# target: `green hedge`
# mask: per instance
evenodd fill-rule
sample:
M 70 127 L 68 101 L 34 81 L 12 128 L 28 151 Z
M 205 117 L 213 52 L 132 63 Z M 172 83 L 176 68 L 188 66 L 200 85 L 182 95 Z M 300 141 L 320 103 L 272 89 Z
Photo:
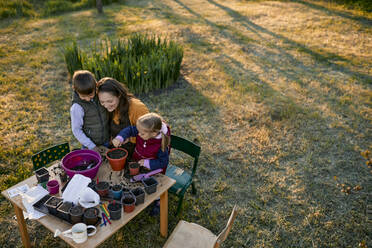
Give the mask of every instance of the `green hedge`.
M 44 17 L 52 14 L 61 13 L 69 11 L 79 10 L 85 8 L 91 8 L 96 6 L 96 0 L 0 0 L 0 19 L 3 19 L 11 17 Z M 121 0 L 102 0 L 103 5 L 107 5 Z
M 115 41 L 107 40 L 94 44 L 93 49 L 89 52 L 82 51 L 75 42 L 67 46 L 63 51 L 65 60 L 70 76 L 77 70 L 82 69 L 88 70 L 95 74 L 97 80 L 106 77 L 112 77 L 126 84 L 130 91 L 136 93 L 145 93 L 155 89 L 163 88 L 167 87 L 176 81 L 180 74 L 180 68 L 183 56 L 183 48 L 174 42 L 155 36 L 136 34 L 123 41 L 123 39 Z

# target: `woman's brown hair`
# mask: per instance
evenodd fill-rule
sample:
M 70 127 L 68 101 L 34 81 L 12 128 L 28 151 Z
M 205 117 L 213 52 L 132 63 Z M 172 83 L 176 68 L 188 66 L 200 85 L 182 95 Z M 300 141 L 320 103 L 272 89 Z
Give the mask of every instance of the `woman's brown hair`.
M 120 113 L 128 113 L 129 107 L 129 103 L 130 99 L 134 97 L 133 94 L 129 93 L 127 87 L 113 78 L 107 77 L 105 77 L 98 81 L 97 86 L 97 91 L 98 93 L 103 92 L 111 93 L 110 94 L 119 98 L 119 104 L 117 108 L 110 116 L 114 122 L 118 125 L 119 123 L 122 124 L 126 124 L 124 125 L 129 127 L 130 123 L 125 123 L 129 121 L 130 120 Z

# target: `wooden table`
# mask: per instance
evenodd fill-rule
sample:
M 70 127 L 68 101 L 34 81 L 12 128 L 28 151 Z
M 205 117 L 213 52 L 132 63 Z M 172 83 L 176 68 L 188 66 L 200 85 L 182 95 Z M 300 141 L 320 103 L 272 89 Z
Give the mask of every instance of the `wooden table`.
M 95 247 L 102 243 L 142 211 L 150 204 L 160 197 L 160 234 L 164 237 L 166 237 L 168 233 L 168 190 L 176 181 L 162 174 L 159 174 L 154 176 L 158 181 L 157 191 L 151 195 L 145 194 L 145 202 L 135 207 L 134 211 L 130 213 L 124 213 L 123 209 L 121 220 L 111 221 L 112 225 L 102 226 L 103 227 L 97 226 L 97 232 L 94 236 L 89 237 L 87 241 L 81 244 L 76 244 L 73 240 L 62 235 L 58 236 L 72 247 Z M 26 225 L 23 214 L 24 207 L 22 203 L 22 199 L 20 195 L 10 198 L 6 190 L 1 193 L 3 194 L 13 205 L 17 218 L 23 244 L 26 247 L 31 247 L 31 245 Z M 54 216 L 47 215 L 37 220 L 48 229 L 54 233 L 57 229 L 64 231 L 71 228 L 72 225 Z M 114 184 L 122 181 L 122 173 L 112 171 L 108 162 L 103 162 L 99 170 L 98 175 L 100 181 L 108 181 Z M 35 176 L 33 176 L 8 189 L 15 188 L 25 184 L 27 184 L 30 188 L 38 184 Z M 54 175 L 51 169 L 52 168 L 58 165 L 57 163 L 47 169 L 50 171 L 51 178 Z M 135 183 L 132 185 L 127 185 L 131 187 L 142 186 L 142 183 Z

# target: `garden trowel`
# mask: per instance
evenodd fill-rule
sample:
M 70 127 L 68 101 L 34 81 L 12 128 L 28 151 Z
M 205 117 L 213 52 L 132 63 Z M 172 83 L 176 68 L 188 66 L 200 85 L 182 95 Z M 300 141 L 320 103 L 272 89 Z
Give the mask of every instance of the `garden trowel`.
M 147 178 L 151 176 L 159 173 L 162 172 L 162 169 L 158 169 L 147 173 L 139 174 L 133 177 L 130 181 L 133 182 L 139 181 L 143 179 Z

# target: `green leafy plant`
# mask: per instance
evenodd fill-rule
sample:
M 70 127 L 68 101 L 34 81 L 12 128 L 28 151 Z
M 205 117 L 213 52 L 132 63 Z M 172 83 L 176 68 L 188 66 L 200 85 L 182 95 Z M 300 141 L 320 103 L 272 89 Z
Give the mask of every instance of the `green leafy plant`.
M 75 41 L 71 46 L 67 46 L 64 51 L 64 55 L 69 73 L 72 75 L 75 70 L 82 69 L 88 70 L 95 74 L 97 79 L 105 77 L 112 77 L 121 82 L 125 83 L 130 90 L 135 93 L 145 93 L 155 89 L 163 88 L 167 87 L 177 80 L 180 74 L 180 68 L 183 56 L 183 48 L 174 42 L 151 35 L 134 34 L 127 39 L 120 39 L 115 41 L 109 40 L 104 40 L 98 43 L 95 43 L 92 50 L 86 53 L 81 51 Z
M 82 53 L 80 49 L 78 47 L 76 42 L 75 41 L 71 44 L 66 46 L 63 51 L 64 57 L 67 67 L 70 76 L 72 76 L 74 72 L 75 71 L 81 69 L 82 69 Z

